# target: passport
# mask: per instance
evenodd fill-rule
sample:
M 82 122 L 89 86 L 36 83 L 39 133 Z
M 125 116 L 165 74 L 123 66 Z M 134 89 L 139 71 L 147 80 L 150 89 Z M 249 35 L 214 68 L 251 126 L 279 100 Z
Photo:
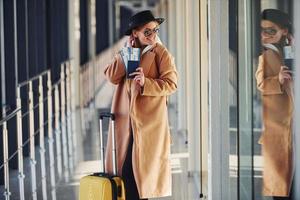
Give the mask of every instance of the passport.
M 289 69 L 289 70 L 293 71 L 294 70 L 293 68 L 295 55 L 294 50 L 295 49 L 291 46 L 284 46 L 283 49 L 283 55 L 285 67 L 286 65 Z
M 135 72 L 137 68 L 138 68 L 140 63 L 140 59 L 141 49 L 139 48 L 127 47 L 123 47 L 120 52 L 120 54 L 124 63 L 124 64 L 126 71 L 126 77 L 130 79 L 134 78 L 134 76 L 128 76 L 133 72 Z

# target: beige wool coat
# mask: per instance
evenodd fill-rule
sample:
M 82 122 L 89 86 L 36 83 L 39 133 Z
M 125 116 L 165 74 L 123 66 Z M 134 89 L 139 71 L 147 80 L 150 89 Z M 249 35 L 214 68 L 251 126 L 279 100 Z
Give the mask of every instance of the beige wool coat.
M 262 97 L 263 119 L 263 124 L 264 126 L 262 135 L 259 142 L 262 144 L 262 153 L 264 161 L 263 176 L 263 194 L 266 196 L 289 196 L 293 176 L 292 143 L 292 127 L 293 105 L 293 95 L 291 87 L 292 82 L 280 85 L 278 77 L 279 72 L 282 65 L 282 57 L 281 53 L 270 49 L 267 49 L 259 58 L 259 63 L 256 75 L 258 89 L 261 91 Z
M 170 157 L 170 134 L 168 120 L 167 106 L 168 96 L 175 92 L 177 88 L 177 72 L 175 66 L 173 57 L 162 44 L 156 43 L 145 53 L 141 55 L 140 67 L 142 67 L 145 77 L 145 83 L 143 89 L 132 80 L 125 78 L 125 68 L 122 59 L 118 53 L 112 63 L 107 66 L 104 72 L 108 80 L 117 86 L 114 94 L 111 111 L 116 114 L 116 128 L 117 162 L 118 174 L 121 175 L 123 165 L 127 151 L 131 129 L 134 137 L 132 157 L 133 170 L 140 198 L 151 198 L 171 195 L 171 180 Z M 112 172 L 111 159 L 111 134 L 109 134 L 107 145 L 106 164 L 106 168 L 108 172 Z

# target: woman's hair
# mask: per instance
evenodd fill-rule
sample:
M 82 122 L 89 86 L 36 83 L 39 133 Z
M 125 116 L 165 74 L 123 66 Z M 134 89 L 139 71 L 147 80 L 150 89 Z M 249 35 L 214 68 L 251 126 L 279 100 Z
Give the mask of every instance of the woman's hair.
M 277 9 L 264 9 L 261 15 L 261 19 L 263 20 L 267 20 L 272 22 L 276 24 L 281 28 L 287 28 L 289 33 L 292 34 L 293 32 L 292 24 L 290 19 L 289 15 Z

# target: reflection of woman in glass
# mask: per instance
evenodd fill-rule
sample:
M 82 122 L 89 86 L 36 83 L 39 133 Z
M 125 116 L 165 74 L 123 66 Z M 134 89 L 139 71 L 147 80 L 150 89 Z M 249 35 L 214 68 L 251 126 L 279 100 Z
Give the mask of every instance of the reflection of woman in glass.
M 272 196 L 276 199 L 291 199 L 290 194 L 292 184 L 293 174 L 292 145 L 292 121 L 294 106 L 293 108 L 292 77 L 291 70 L 285 66 L 283 56 L 283 47 L 286 45 L 291 45 L 292 34 L 292 27 L 288 15 L 278 10 L 272 9 L 267 9 L 262 12 L 261 31 L 261 38 L 264 49 L 263 53 L 259 58 L 259 65 L 256 73 L 257 85 L 262 94 L 263 120 L 264 127 L 262 135 L 259 142 L 262 144 L 262 152 L 264 160 L 263 181 L 263 194 L 266 196 Z

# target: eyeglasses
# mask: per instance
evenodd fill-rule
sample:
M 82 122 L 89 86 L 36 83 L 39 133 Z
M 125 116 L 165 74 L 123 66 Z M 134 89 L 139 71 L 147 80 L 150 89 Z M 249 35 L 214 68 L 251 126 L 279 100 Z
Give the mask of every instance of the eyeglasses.
M 277 34 L 278 30 L 277 30 L 273 28 L 261 28 L 261 32 L 267 35 L 273 36 Z
M 156 27 L 153 29 L 152 30 L 147 28 L 144 32 L 143 32 L 145 37 L 149 37 L 150 36 L 154 33 L 158 33 L 160 29 L 158 28 L 160 27 Z

